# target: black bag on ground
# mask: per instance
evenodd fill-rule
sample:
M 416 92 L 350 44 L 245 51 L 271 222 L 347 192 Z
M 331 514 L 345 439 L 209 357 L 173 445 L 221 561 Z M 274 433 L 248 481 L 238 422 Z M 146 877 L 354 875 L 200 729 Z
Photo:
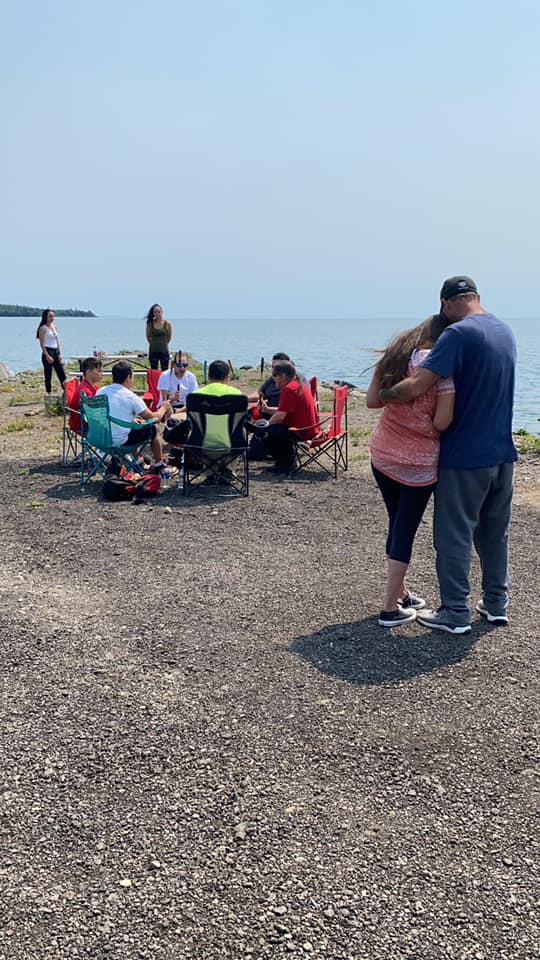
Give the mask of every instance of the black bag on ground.
M 132 481 L 111 474 L 106 476 L 103 484 L 102 491 L 104 499 L 115 502 L 122 501 L 131 500 L 136 490 L 136 484 Z
M 272 459 L 268 451 L 264 445 L 260 436 L 254 434 L 249 444 L 248 457 L 250 461 L 264 461 L 270 459 Z
M 114 502 L 125 501 L 131 500 L 134 503 L 139 503 L 148 496 L 153 496 L 159 492 L 161 482 L 161 478 L 156 474 L 148 474 L 139 478 L 132 478 L 128 479 L 117 476 L 111 474 L 106 476 L 103 485 L 102 491 L 104 499 Z
M 163 433 L 163 440 L 168 443 L 175 445 L 180 445 L 184 444 L 188 437 L 190 428 L 189 421 L 179 421 L 173 418 L 167 420 Z
M 149 474 L 144 476 L 136 482 L 135 491 L 132 498 L 132 502 L 135 504 L 141 503 L 146 497 L 158 494 L 161 486 L 161 477 L 157 474 Z

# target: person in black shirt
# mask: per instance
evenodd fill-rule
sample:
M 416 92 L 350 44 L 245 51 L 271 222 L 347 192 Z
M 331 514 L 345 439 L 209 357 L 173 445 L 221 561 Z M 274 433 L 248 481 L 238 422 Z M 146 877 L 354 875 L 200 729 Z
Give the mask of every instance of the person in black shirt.
M 282 352 L 276 352 L 272 358 L 272 372 L 269 377 L 265 380 L 257 392 L 247 397 L 250 403 L 257 404 L 259 412 L 259 417 L 265 420 L 269 419 L 278 408 L 279 400 L 281 391 L 277 386 L 273 377 L 274 365 L 277 363 L 290 360 L 289 356 Z M 267 460 L 269 456 L 259 436 L 253 436 L 250 443 L 250 449 L 249 456 L 251 460 Z

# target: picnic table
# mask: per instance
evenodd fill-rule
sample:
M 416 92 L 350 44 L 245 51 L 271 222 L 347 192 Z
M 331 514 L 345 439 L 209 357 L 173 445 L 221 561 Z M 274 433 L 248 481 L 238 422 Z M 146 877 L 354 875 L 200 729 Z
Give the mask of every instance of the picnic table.
M 104 372 L 110 372 L 110 368 L 117 362 L 123 360 L 130 362 L 134 368 L 134 374 L 141 374 L 146 375 L 147 365 L 147 354 L 133 354 L 113 355 L 101 353 L 95 358 L 101 360 Z M 79 355 L 72 356 L 70 359 L 79 363 L 79 370 L 82 366 L 82 362 L 90 355 L 86 354 L 81 356 Z

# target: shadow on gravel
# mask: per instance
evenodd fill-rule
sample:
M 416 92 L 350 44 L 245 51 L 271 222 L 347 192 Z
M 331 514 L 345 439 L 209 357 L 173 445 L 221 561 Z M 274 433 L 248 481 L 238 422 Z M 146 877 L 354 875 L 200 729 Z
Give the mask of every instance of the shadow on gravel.
M 160 491 L 159 495 L 145 499 L 141 503 L 158 509 L 168 507 L 174 511 L 189 508 L 216 506 L 222 506 L 230 501 L 243 500 L 237 495 L 231 495 L 225 492 L 223 487 L 207 488 L 201 491 L 193 491 L 189 496 L 184 497 L 181 491 L 173 486 Z M 77 475 L 67 481 L 62 473 L 62 482 L 54 485 L 45 490 L 43 495 L 52 500 L 61 501 L 93 500 L 99 503 L 123 509 L 132 504 L 128 501 L 111 502 L 105 500 L 102 496 L 102 480 L 95 480 L 81 486 Z M 50 474 L 52 480 L 54 475 Z
M 312 665 L 321 672 L 353 684 L 373 685 L 398 683 L 463 661 L 482 635 L 496 628 L 482 621 L 474 623 L 470 635 L 458 636 L 427 630 L 423 634 L 379 628 L 374 617 L 355 622 L 330 625 L 311 635 L 298 637 L 291 645 L 292 652 Z
M 79 482 L 80 466 L 74 462 L 65 466 L 58 462 L 45 461 L 28 467 L 28 476 L 39 476 L 44 479 L 49 479 L 53 484 L 42 493 L 50 499 L 60 501 L 70 501 L 80 499 L 102 501 L 101 493 L 102 481 L 93 479 L 82 487 Z M 240 500 L 244 499 L 237 495 L 233 495 L 224 487 L 205 486 L 200 490 L 194 489 L 188 497 L 183 497 L 181 490 L 173 485 L 160 491 L 159 496 L 143 502 L 162 507 L 169 506 L 174 509 L 195 508 L 222 505 L 228 501 Z M 250 484 L 269 484 L 280 485 L 284 482 L 291 482 L 290 478 L 282 478 L 254 471 L 250 476 Z M 305 478 L 300 475 L 294 482 L 303 487 L 306 481 L 310 481 L 309 477 Z M 331 479 L 321 474 L 321 482 Z
M 35 465 L 31 463 L 27 467 L 29 475 L 48 476 L 52 478 L 57 477 L 61 477 L 67 479 L 77 479 L 80 472 L 80 466 L 74 463 L 64 466 L 59 462 L 43 461 Z
M 304 470 L 297 473 L 292 477 L 285 475 L 277 475 L 270 470 L 269 467 L 265 467 L 261 470 L 250 472 L 250 484 L 255 483 L 280 485 L 288 483 L 298 486 L 305 486 L 310 485 L 315 481 L 322 484 L 332 481 L 334 481 L 334 477 L 328 475 L 321 471 L 317 473 Z
M 79 482 L 80 474 L 80 467 L 75 463 L 64 466 L 60 463 L 46 461 L 35 465 L 29 465 L 28 472 L 28 477 L 39 477 L 44 481 L 49 480 L 53 485 L 43 489 L 41 495 L 51 499 L 64 501 L 71 500 L 76 500 L 82 497 L 87 500 L 90 496 L 96 497 L 96 487 L 81 487 Z

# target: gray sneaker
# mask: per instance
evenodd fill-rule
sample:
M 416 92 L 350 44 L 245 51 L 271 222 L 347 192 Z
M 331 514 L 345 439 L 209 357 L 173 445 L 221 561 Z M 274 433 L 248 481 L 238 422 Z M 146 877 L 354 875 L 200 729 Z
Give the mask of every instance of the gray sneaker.
M 454 634 L 465 634 L 471 631 L 471 624 L 457 624 L 453 622 L 448 612 L 443 606 L 436 610 L 423 610 L 417 613 L 416 618 L 418 623 L 430 628 L 442 630 Z
M 483 600 L 480 600 L 476 605 L 476 610 L 485 618 L 491 623 L 495 625 L 508 625 L 509 620 L 506 612 L 499 614 L 494 614 L 488 611 L 484 604 Z

